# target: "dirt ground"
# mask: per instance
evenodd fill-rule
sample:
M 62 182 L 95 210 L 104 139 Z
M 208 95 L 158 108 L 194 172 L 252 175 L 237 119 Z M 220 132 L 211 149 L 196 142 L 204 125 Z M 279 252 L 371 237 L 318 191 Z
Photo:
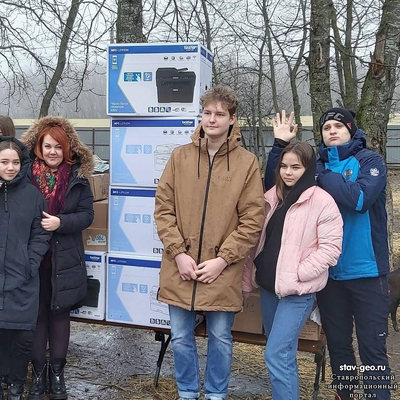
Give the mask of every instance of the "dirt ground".
M 154 388 L 153 381 L 160 344 L 154 340 L 154 333 L 135 329 L 104 326 L 73 322 L 68 364 L 65 371 L 69 394 L 69 399 L 90 400 L 115 400 L 140 399 L 173 400 L 178 399 L 173 376 L 173 361 L 171 348 L 167 350 L 162 368 L 158 390 Z M 234 358 L 228 399 L 271 399 L 269 382 L 263 361 L 263 347 L 254 345 L 234 344 Z M 313 355 L 306 353 L 298 353 L 301 390 L 301 399 L 312 399 L 315 366 Z M 394 263 L 396 268 L 400 267 L 400 171 L 391 171 L 390 176 L 394 197 L 395 223 L 394 221 L 395 256 Z M 395 333 L 390 321 L 387 345 L 391 369 L 396 377 L 396 382 L 400 382 L 400 333 Z M 330 374 L 328 357 L 327 363 L 326 382 L 321 384 L 319 399 L 333 399 L 333 393 L 327 389 Z M 204 373 L 204 364 L 207 352 L 205 339 L 198 339 L 201 373 Z M 400 399 L 400 389 L 393 392 L 393 399 Z

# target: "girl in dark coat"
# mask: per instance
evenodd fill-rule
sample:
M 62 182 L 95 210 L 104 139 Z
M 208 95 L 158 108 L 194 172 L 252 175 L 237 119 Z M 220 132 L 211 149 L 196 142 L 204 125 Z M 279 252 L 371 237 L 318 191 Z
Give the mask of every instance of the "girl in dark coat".
M 1 115 L 0 118 L 0 136 L 6 136 L 15 137 L 15 127 L 12 119 L 8 116 Z M 8 369 L 7 366 L 5 370 L 0 369 L 0 389 L 6 389 L 8 386 Z
M 40 267 L 40 296 L 39 315 L 33 342 L 32 360 L 33 366 L 33 383 L 29 396 L 30 400 L 44 399 L 46 388 L 46 345 L 49 340 L 50 359 L 49 363 L 50 399 L 67 399 L 67 393 L 64 381 L 64 370 L 70 334 L 70 310 L 85 297 L 87 279 L 82 235 L 82 231 L 91 225 L 94 216 L 93 207 L 93 196 L 87 179 L 93 171 L 93 159 L 91 151 L 81 142 L 72 126 L 66 119 L 59 117 L 45 117 L 35 122 L 21 139 L 31 152 L 33 163 L 31 180 L 48 203 L 49 212 L 44 214 L 42 221 L 43 228 L 53 233 L 50 248 Z
M 33 185 L 26 179 L 30 164 L 29 155 L 25 147 L 16 139 L 5 138 L 0 136 L 0 224 L 1 228 L 0 243 L 0 370 L 7 370 L 10 386 L 8 392 L 8 399 L 13 400 L 22 399 L 23 387 L 26 380 L 33 336 L 38 314 L 39 294 L 39 279 L 38 272 L 40 264 L 49 247 L 51 233 L 44 230 L 41 224 L 42 214 L 46 207 L 45 202 Z M 0 388 L 0 399 L 4 400 L 4 393 Z

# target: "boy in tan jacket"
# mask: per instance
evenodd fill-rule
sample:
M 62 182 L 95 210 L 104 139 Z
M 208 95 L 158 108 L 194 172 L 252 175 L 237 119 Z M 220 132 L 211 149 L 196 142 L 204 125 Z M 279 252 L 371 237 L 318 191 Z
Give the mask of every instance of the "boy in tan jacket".
M 204 382 L 205 398 L 211 400 L 226 399 L 230 374 L 232 351 L 232 339 L 231 330 L 235 312 L 241 311 L 242 305 L 241 284 L 245 255 L 257 242 L 264 218 L 264 199 L 258 160 L 253 154 L 238 145 L 241 137 L 235 114 L 237 105 L 235 93 L 228 86 L 217 86 L 204 94 L 202 98 L 203 113 L 201 123 L 191 137 L 192 143 L 178 147 L 173 153 L 160 180 L 156 194 L 155 218 L 160 238 L 164 245 L 158 299 L 168 304 L 170 312 L 172 345 L 174 353 L 175 373 L 180 399 L 197 399 L 200 394 L 200 382 L 197 352 L 194 333 L 196 312 L 205 312 L 209 339 L 207 364 Z

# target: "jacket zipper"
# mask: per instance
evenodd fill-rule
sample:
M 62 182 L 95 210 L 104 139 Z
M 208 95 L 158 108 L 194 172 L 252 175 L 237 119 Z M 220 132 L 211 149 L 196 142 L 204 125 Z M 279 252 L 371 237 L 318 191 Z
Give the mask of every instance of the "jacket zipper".
M 210 156 L 208 152 L 207 145 L 206 148 L 208 157 L 209 165 L 209 171 L 207 181 L 203 211 L 201 225 L 199 243 L 199 247 L 197 261 L 197 265 L 200 265 L 202 247 L 204 228 L 206 212 L 207 206 L 208 196 L 211 178 L 212 169 L 215 158 L 217 154 L 222 147 L 225 141 L 214 155 L 212 162 L 210 164 Z M 194 281 L 192 296 L 191 310 L 194 311 L 194 307 L 197 285 L 197 281 Z
M 7 183 L 4 183 L 4 191 L 5 207 L 5 212 L 8 212 L 8 192 Z
M 290 206 L 286 214 L 285 219 L 291 209 L 295 206 L 309 200 L 311 198 L 309 197 L 299 202 L 299 199 L 293 204 Z M 277 299 L 281 299 L 282 297 L 278 291 L 276 290 L 277 288 L 277 280 L 276 280 L 275 284 L 275 288 L 276 296 L 279 298 Z M 283 238 L 285 233 L 285 229 L 282 233 L 281 244 L 282 246 Z M 278 264 L 279 258 L 279 256 L 278 255 L 277 266 L 278 268 L 279 263 Z M 276 270 L 276 278 L 277 276 L 278 269 L 277 267 Z M 274 213 L 276 210 L 277 205 L 275 205 Z M 270 205 L 271 207 L 271 203 L 268 202 Z
M 277 283 L 278 269 L 277 267 L 276 269 L 276 278 L 275 287 L 276 297 L 277 295 L 278 299 L 281 299 L 282 297 L 278 291 L 276 290 L 277 288 Z M 300 204 L 297 200 L 295 203 L 290 206 L 286 214 L 285 219 L 289 212 L 295 205 Z M 285 233 L 285 229 L 282 233 L 281 242 L 281 246 L 283 241 L 283 239 Z M 279 263 L 278 264 L 279 258 L 279 256 L 278 255 L 277 266 L 278 268 Z M 275 209 L 276 211 L 276 208 Z

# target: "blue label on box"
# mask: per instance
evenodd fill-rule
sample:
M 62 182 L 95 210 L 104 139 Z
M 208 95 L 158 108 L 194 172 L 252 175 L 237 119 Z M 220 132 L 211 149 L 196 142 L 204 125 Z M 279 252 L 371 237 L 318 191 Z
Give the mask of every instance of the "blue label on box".
M 198 44 L 169 44 L 165 44 L 145 45 L 113 46 L 109 46 L 109 54 L 137 54 L 172 53 L 194 53 L 198 52 Z
M 124 54 L 119 54 L 117 55 L 112 55 L 109 60 L 108 79 L 108 113 L 126 113 L 130 114 L 135 113 L 135 111 L 118 84 L 119 77 L 124 60 Z
M 124 81 L 127 82 L 138 82 L 142 81 L 142 74 L 139 72 L 125 72 L 124 75 Z
M 117 196 L 138 197 L 155 197 L 156 190 L 128 189 L 116 188 L 112 188 L 111 191 L 111 196 Z
M 85 254 L 85 261 L 96 262 L 100 263 L 102 261 L 102 257 L 100 256 L 91 255 Z
M 127 120 L 113 119 L 112 122 L 112 127 L 118 127 L 122 128 L 129 127 L 194 127 L 198 125 L 196 119 L 153 119 L 147 118 L 149 119 L 131 119 Z
M 135 267 L 141 267 L 156 268 L 160 269 L 161 265 L 161 261 L 148 260 L 136 259 L 131 259 L 116 257 L 109 257 L 108 261 L 108 265 L 111 266 L 111 265 L 122 266 L 126 265 Z

